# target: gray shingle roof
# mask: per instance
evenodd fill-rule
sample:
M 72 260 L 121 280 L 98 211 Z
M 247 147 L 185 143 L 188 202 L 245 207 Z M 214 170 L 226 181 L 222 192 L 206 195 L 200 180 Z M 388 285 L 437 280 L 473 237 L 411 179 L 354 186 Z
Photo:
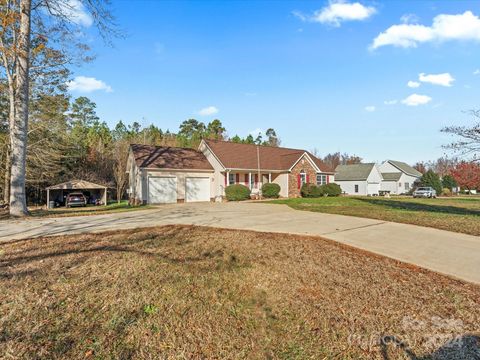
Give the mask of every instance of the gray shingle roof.
M 384 181 L 398 181 L 400 178 L 402 174 L 401 172 L 396 172 L 394 173 L 382 173 L 382 178 L 383 176 Z
M 401 171 L 408 175 L 414 176 L 417 177 L 421 177 L 422 175 L 422 173 L 421 173 L 409 165 L 404 162 L 389 160 L 388 162 L 399 169 Z
M 367 179 L 375 165 L 374 163 L 369 163 L 365 164 L 340 165 L 336 167 L 335 181 L 362 181 Z

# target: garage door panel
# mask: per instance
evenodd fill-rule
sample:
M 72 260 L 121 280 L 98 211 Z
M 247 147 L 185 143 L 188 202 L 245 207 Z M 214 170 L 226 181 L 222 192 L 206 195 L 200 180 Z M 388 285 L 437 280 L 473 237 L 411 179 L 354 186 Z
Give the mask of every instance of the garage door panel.
M 170 203 L 177 203 L 177 179 L 174 177 L 149 177 L 149 185 L 148 189 L 149 195 L 149 203 L 153 204 Z
M 186 202 L 210 201 L 210 178 L 206 178 L 186 177 Z

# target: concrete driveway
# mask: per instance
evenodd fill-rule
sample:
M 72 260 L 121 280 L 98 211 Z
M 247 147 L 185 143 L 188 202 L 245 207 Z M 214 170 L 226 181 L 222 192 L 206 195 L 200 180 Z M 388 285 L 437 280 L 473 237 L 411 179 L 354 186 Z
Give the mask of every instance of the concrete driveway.
M 259 203 L 197 203 L 193 204 L 179 204 L 160 206 L 154 209 L 101 215 L 54 218 L 38 218 L 0 222 L 0 242 L 33 237 L 126 229 L 171 224 L 188 224 L 237 229 L 321 236 L 333 240 L 462 279 L 480 284 L 480 238 L 473 236 L 411 225 L 345 216 L 293 210 L 285 205 L 278 205 Z

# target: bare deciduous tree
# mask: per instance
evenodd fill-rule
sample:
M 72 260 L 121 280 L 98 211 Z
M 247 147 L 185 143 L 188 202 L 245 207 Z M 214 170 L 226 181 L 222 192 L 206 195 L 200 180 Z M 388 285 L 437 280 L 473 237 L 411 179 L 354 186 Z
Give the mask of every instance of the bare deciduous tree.
M 113 151 L 113 158 L 114 162 L 113 169 L 113 174 L 115 179 L 116 187 L 117 201 L 119 204 L 126 189 L 128 177 L 126 172 L 127 168 L 127 163 L 129 152 L 129 147 L 130 145 L 128 139 L 123 139 L 121 140 L 117 140 L 114 146 Z
M 458 140 L 444 146 L 446 148 L 452 150 L 461 156 L 471 156 L 474 161 L 480 161 L 480 110 L 472 110 L 467 112 L 472 116 L 474 123 L 471 127 L 463 126 L 452 126 L 443 128 L 441 131 L 445 133 L 450 134 L 458 138 Z
M 8 84 L 9 102 L 9 141 L 5 166 L 6 172 L 5 179 L 10 178 L 10 187 L 5 188 L 4 193 L 10 191 L 10 214 L 16 216 L 23 216 L 27 214 L 25 183 L 26 179 L 26 168 L 30 91 L 29 83 L 30 77 L 30 66 L 37 53 L 47 49 L 44 42 L 57 43 L 57 49 L 50 48 L 50 55 L 59 55 L 62 60 L 48 66 L 64 66 L 70 63 L 75 56 L 83 53 L 89 47 L 78 43 L 80 30 L 78 20 L 78 11 L 84 11 L 89 13 L 93 21 L 104 38 L 113 33 L 112 18 L 105 5 L 110 3 L 106 0 L 80 0 L 74 2 L 70 0 L 38 0 L 32 3 L 32 0 L 1 0 L 0 5 L 0 52 L 1 62 L 4 72 L 0 74 L 5 76 Z M 36 39 L 45 40 L 38 43 L 31 40 L 33 33 Z M 69 51 L 71 56 L 66 56 Z

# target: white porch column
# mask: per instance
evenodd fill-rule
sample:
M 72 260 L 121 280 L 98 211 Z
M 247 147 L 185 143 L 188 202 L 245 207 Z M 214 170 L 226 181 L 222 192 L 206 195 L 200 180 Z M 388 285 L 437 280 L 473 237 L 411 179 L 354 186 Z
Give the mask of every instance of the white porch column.
M 230 184 L 230 179 L 229 174 L 230 176 L 230 171 L 227 171 L 226 174 L 226 183 L 228 187 Z
M 271 173 L 269 173 L 268 176 L 268 182 L 271 183 Z
M 250 172 L 247 174 L 249 175 L 248 178 L 249 183 L 248 186 L 251 191 L 252 189 L 252 183 L 251 179 L 252 177 L 252 173 Z
M 50 198 L 49 194 L 50 190 L 48 188 L 47 190 L 47 209 L 49 209 L 49 202 Z

